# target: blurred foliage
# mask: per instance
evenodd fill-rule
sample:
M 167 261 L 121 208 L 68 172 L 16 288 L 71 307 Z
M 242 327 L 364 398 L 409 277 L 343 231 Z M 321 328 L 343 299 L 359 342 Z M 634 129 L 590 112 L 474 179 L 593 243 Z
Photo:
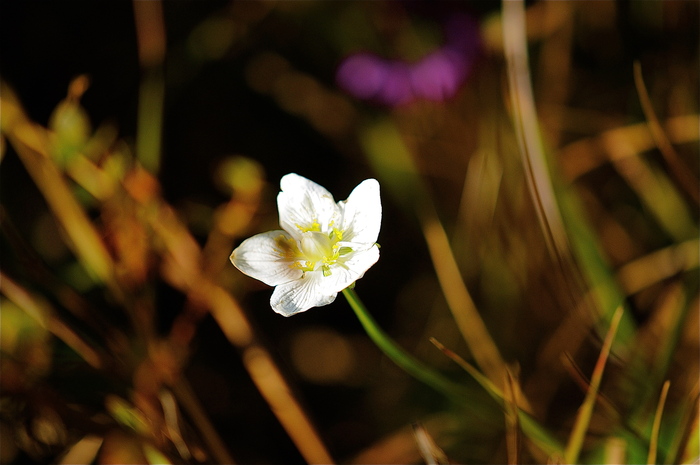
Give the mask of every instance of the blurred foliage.
M 522 2 L 206 1 L 15 1 L 0 3 L 0 198 L 0 462 L 5 463 L 446 463 L 562 463 L 697 463 L 700 342 L 698 261 L 700 80 L 697 1 L 611 1 L 527 2 L 524 19 L 517 15 Z M 464 399 L 451 400 L 408 376 L 380 354 L 343 300 L 284 320 L 269 309 L 269 288 L 238 273 L 227 261 L 232 248 L 247 236 L 278 227 L 275 200 L 280 176 L 294 171 L 324 185 L 340 200 L 363 178 L 377 177 L 383 192 L 382 258 L 356 286 L 374 319 L 401 347 L 463 389 Z M 464 14 L 474 19 L 479 50 L 466 65 L 453 62 L 446 23 Z M 335 81 L 340 64 L 358 52 L 370 55 L 370 66 L 354 76 L 369 94 L 357 96 Z M 440 86 L 455 68 L 462 80 L 455 94 Z M 386 105 L 393 86 L 401 86 L 402 104 Z M 420 93 L 408 83 L 444 92 Z

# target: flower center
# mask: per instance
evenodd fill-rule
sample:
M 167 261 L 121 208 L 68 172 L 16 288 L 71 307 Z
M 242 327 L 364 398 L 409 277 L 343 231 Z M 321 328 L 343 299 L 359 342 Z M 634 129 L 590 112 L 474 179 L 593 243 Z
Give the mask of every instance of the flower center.
M 302 233 L 302 237 L 298 244 L 298 255 L 299 261 L 295 262 L 293 266 L 300 269 L 305 272 L 321 270 L 324 276 L 328 276 L 332 275 L 331 266 L 336 264 L 340 258 L 352 252 L 351 247 L 341 247 L 339 243 L 343 236 L 342 232 L 335 227 L 332 232 L 328 234 L 318 231 L 306 231 Z
M 310 231 L 303 233 L 300 243 L 301 250 L 307 260 L 314 262 L 322 261 L 325 259 L 329 259 L 334 255 L 333 244 L 329 236 L 321 232 L 313 231 Z

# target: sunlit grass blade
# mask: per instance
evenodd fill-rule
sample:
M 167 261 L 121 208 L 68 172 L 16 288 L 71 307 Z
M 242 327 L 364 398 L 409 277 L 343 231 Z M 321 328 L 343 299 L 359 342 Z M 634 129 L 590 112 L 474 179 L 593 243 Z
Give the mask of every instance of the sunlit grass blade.
M 652 426 L 650 437 L 650 444 L 647 459 L 647 464 L 651 465 L 656 463 L 658 443 L 662 415 L 670 386 L 670 379 L 664 382 L 658 402 Z
M 596 401 L 604 370 L 607 360 L 609 356 L 613 341 L 623 314 L 623 307 L 619 307 L 616 311 L 612 318 L 608 332 L 605 338 L 596 364 L 592 375 L 590 384 L 582 405 L 579 409 L 577 417 L 564 453 L 565 462 L 572 464 L 577 463 L 588 428 Z

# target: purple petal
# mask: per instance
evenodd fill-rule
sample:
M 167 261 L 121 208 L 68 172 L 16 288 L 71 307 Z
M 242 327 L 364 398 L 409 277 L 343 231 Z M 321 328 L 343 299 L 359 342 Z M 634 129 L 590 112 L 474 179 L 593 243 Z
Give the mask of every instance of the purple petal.
M 411 68 L 410 76 L 412 88 L 416 96 L 432 100 L 441 101 L 450 98 L 455 94 L 464 78 L 467 65 L 456 53 L 444 50 L 440 50 L 430 54 L 422 59 Z
M 387 106 L 397 106 L 409 103 L 417 98 L 441 101 L 451 98 L 455 94 L 470 72 L 481 46 L 479 23 L 469 16 L 458 14 L 451 17 L 445 24 L 445 44 L 416 63 L 411 64 L 396 60 L 387 60 L 370 53 L 361 53 L 350 56 L 343 61 L 337 70 L 336 81 L 341 88 L 357 98 L 374 101 Z
M 410 66 L 405 63 L 397 61 L 387 62 L 388 68 L 380 93 L 376 96 L 376 100 L 380 103 L 391 106 L 396 106 L 408 103 L 414 99 L 414 95 L 412 90 L 410 74 L 411 70 Z
M 336 74 L 336 83 L 343 89 L 349 93 L 361 99 L 371 99 L 377 95 L 381 89 L 386 79 L 387 71 L 387 63 L 375 55 L 364 53 L 349 56 L 340 65 Z

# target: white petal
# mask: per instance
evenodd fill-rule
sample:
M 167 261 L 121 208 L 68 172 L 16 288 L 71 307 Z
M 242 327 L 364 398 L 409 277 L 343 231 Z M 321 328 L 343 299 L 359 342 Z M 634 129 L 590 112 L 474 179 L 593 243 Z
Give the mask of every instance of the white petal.
M 302 231 L 317 230 L 324 232 L 330 232 L 329 224 L 339 218 L 339 209 L 332 196 L 325 188 L 301 176 L 292 173 L 284 176 L 281 180 L 281 191 L 278 195 L 278 208 L 281 227 L 299 240 Z
M 367 270 L 377 262 L 380 254 L 378 246 L 375 244 L 367 250 L 360 250 L 350 255 L 348 259 L 344 261 L 344 265 L 354 271 L 357 275 L 357 279 L 361 278 Z
M 371 244 L 376 242 L 379 234 L 381 224 L 382 212 L 379 183 L 374 179 L 367 179 L 361 183 L 353 190 L 348 198 L 345 202 L 340 202 L 340 205 L 343 210 L 343 217 L 342 222 L 343 240 L 348 241 Z
M 305 273 L 304 278 L 288 283 L 277 286 L 271 296 L 270 303 L 274 311 L 284 316 L 290 316 L 307 310 L 313 307 L 323 306 L 331 303 L 335 300 L 337 293 L 324 293 L 325 288 L 322 282 L 326 279 L 320 271 Z
M 301 278 L 302 271 L 292 267 L 295 261 L 294 253 L 295 241 L 286 231 L 277 230 L 259 234 L 245 240 L 232 252 L 230 259 L 234 266 L 242 272 L 271 286 L 287 283 Z
M 356 251 L 348 255 L 347 259 L 341 260 L 333 266 L 331 266 L 331 274 L 323 279 L 323 285 L 326 293 L 341 291 L 362 277 L 367 270 L 379 260 L 379 249 L 375 244 L 371 248 L 361 251 Z

